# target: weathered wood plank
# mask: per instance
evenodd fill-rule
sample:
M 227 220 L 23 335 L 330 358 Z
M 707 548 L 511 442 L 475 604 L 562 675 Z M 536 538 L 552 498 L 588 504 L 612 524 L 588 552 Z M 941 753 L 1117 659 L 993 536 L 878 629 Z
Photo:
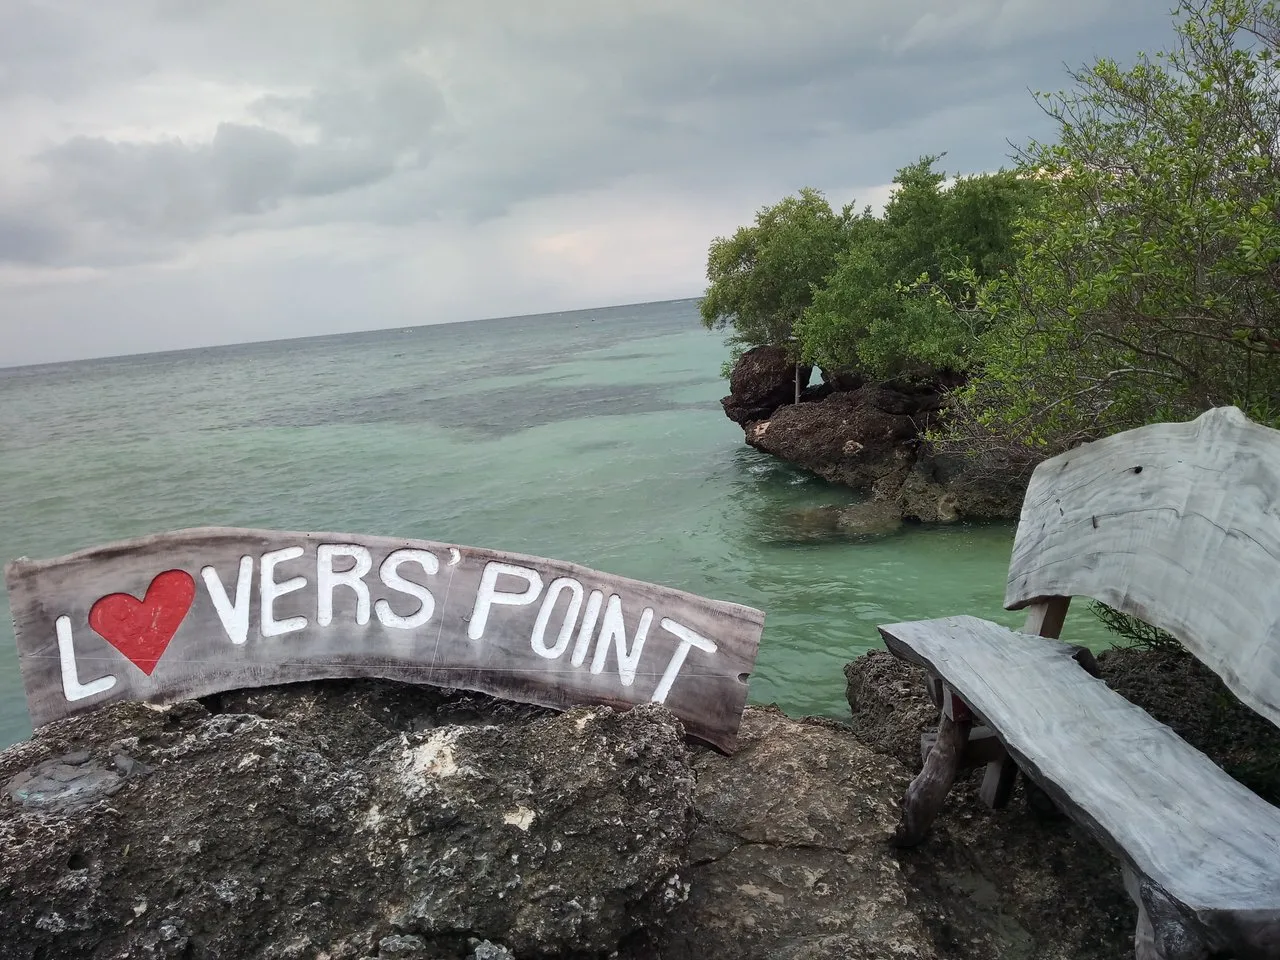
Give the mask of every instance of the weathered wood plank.
M 1280 811 L 1238 783 L 1166 727 L 1082 669 L 1066 644 L 1013 631 L 973 617 L 961 616 L 938 620 L 888 625 L 879 628 L 890 651 L 945 677 L 981 722 L 993 729 L 1022 769 L 1068 813 L 1122 861 L 1165 893 L 1179 909 L 1213 935 L 1208 945 L 1247 944 L 1243 957 L 1280 956 Z
M 606 704 L 621 708 L 651 700 L 662 701 L 683 720 L 689 735 L 732 752 L 764 621 L 762 612 L 557 561 L 444 543 L 342 534 L 201 528 L 117 543 L 46 561 L 16 561 L 5 568 L 29 709 L 36 726 L 122 699 L 168 702 L 234 688 L 338 677 L 379 677 L 477 691 L 561 709 L 578 704 Z
M 1280 726 L 1280 592 L 1274 583 L 1280 566 L 1280 432 L 1250 422 L 1234 407 L 1211 410 L 1192 422 L 1159 424 L 1118 434 L 1055 457 L 1036 468 L 1024 501 L 1009 573 L 1005 606 L 1015 610 L 1050 596 L 1089 596 L 1173 633 L 1245 703 Z

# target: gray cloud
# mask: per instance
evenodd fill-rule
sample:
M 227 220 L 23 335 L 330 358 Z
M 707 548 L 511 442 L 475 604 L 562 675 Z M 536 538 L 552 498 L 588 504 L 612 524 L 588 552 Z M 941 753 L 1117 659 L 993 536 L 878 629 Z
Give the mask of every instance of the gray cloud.
M 255 111 L 267 118 L 282 116 L 315 127 L 323 141 L 376 145 L 392 149 L 417 151 L 428 145 L 446 117 L 445 102 L 435 84 L 421 73 L 399 66 L 374 77 L 363 85 L 335 83 L 304 96 L 266 96 L 255 104 Z
M 7 213 L 0 211 L 0 262 L 9 261 L 20 263 L 40 263 L 55 259 L 66 251 L 68 240 L 65 231 L 43 217 L 15 212 Z
M 63 0 L 50 4 L 13 0 L 0 6 L 0 111 L 26 118 L 0 140 L 0 268 L 101 268 L 122 271 L 178 261 L 211 243 L 228 258 L 232 239 L 261 257 L 286 256 L 258 238 L 287 233 L 290 252 L 306 244 L 312 257 L 339 224 L 345 238 L 411 229 L 448 231 L 484 270 L 524 277 L 530 297 L 551 295 L 527 249 L 534 209 L 548 232 L 579 230 L 597 198 L 611 197 L 609 210 L 634 217 L 663 202 L 748 216 L 760 205 L 808 183 L 833 192 L 880 185 L 920 154 L 946 151 L 948 170 L 990 169 L 1007 162 L 1008 140 L 1049 133 L 1027 88 L 1057 88 L 1065 80 L 1061 65 L 1161 46 L 1170 35 L 1167 13 L 1147 0 L 974 0 L 962 5 L 936 0 L 798 0 L 790 5 L 754 0 L 553 0 L 535 7 L 510 0 L 358 0 L 253 2 L 249 0 Z M 474 300 L 477 316 L 499 302 L 491 288 Z M 120 282 L 120 298 L 138 297 L 139 284 Z M 675 294 L 696 293 L 683 278 Z M 64 303 L 41 294 L 30 303 Z M 696 261 L 681 277 L 701 275 Z
M 298 149 L 287 137 L 261 127 L 222 123 L 209 143 L 190 146 L 176 139 L 154 143 L 118 142 L 99 137 L 77 137 L 46 152 L 39 158 L 63 191 L 77 217 L 120 226 L 126 229 L 176 236 L 199 233 L 220 216 L 259 213 L 274 206 L 293 187 Z
M 191 238 L 274 211 L 287 199 L 321 197 L 362 187 L 392 175 L 398 168 L 426 163 L 434 135 L 445 118 L 444 101 L 430 79 L 396 68 L 364 83 L 321 88 L 304 96 L 267 95 L 258 99 L 251 109 L 264 120 L 312 129 L 316 136 L 303 140 L 262 124 L 221 122 L 208 142 L 114 140 L 106 137 L 76 137 L 39 154 L 37 159 L 51 177 L 49 212 L 65 206 L 76 220 L 104 223 L 136 236 Z M 55 252 L 46 245 L 28 248 L 28 259 Z

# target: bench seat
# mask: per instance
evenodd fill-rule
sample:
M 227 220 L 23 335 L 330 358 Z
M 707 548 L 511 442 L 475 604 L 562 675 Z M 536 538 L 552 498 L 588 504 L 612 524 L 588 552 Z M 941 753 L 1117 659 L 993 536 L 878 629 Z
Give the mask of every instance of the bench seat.
M 1163 724 L 1088 673 L 1073 658 L 1074 649 L 1057 640 L 1018 632 L 969 615 L 880 626 L 888 650 L 940 677 L 979 720 L 990 727 L 1022 771 L 1126 865 L 1154 885 L 1207 929 L 1225 934 L 1222 942 L 1247 942 L 1270 952 L 1257 955 L 1280 956 L 1280 810 L 1244 787 Z

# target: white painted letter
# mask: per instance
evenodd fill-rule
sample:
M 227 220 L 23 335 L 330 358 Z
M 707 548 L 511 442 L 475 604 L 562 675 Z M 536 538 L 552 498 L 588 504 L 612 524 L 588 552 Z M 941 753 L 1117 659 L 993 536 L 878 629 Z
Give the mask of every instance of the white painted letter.
M 274 581 L 275 567 L 280 563 L 299 558 L 305 553 L 301 545 L 263 553 L 260 562 L 260 576 L 259 580 L 261 632 L 263 637 L 273 637 L 305 629 L 308 622 L 305 617 L 299 616 L 280 621 L 274 619 L 273 602 L 279 597 L 302 588 L 307 582 L 304 577 L 298 576 L 279 584 Z
M 341 585 L 349 586 L 355 593 L 357 598 L 355 621 L 359 626 L 367 624 L 370 617 L 370 596 L 368 587 L 362 579 L 372 568 L 371 552 L 365 547 L 353 544 L 320 544 L 317 550 L 317 594 L 318 600 L 317 623 L 321 626 L 329 626 L 333 619 L 333 590 Z M 338 556 L 353 558 L 354 563 L 351 569 L 337 572 L 333 568 L 333 559 Z
M 228 597 L 225 588 L 214 567 L 204 566 L 201 572 L 212 602 L 228 637 L 234 644 L 241 645 L 247 641 L 250 615 L 250 595 L 252 576 L 253 560 L 251 556 L 244 556 L 240 559 L 234 604 Z
M 536 600 L 542 588 L 541 575 L 534 569 L 492 561 L 486 565 L 482 575 L 468 629 L 468 635 L 471 640 L 478 640 L 483 636 L 491 606 L 497 604 L 519 606 L 530 604 Z M 497 577 L 503 573 L 524 579 L 528 586 L 522 593 L 514 594 L 496 592 Z
M 64 615 L 57 618 L 55 624 L 62 676 L 64 695 L 68 702 L 73 702 L 105 692 L 113 688 L 117 681 L 117 677 L 109 674 L 85 684 L 79 683 L 70 617 Z
M 550 659 L 555 659 L 562 655 L 567 648 L 572 636 L 584 598 L 584 589 L 577 580 L 562 576 L 550 584 L 535 623 L 531 637 L 531 647 L 537 655 Z M 572 594 L 554 647 L 546 647 L 545 632 L 555 605 L 561 592 L 567 588 Z
M 598 590 L 592 590 L 587 601 L 587 607 L 571 659 L 572 665 L 579 668 L 582 664 L 589 649 L 603 599 L 603 593 Z
M 630 686 L 634 682 L 636 671 L 653 616 L 652 608 L 647 607 L 643 610 L 630 652 L 626 646 L 626 630 L 623 618 L 620 598 L 615 594 L 609 597 L 595 651 L 591 672 L 596 675 L 602 672 L 611 643 L 616 647 L 619 677 L 623 686 Z
M 651 702 L 664 703 L 687 656 L 689 649 L 694 646 L 707 653 L 715 653 L 718 647 L 714 642 L 698 634 L 681 624 L 668 618 L 664 618 L 660 621 L 662 628 L 680 638 L 681 642 L 651 698 Z
M 379 575 L 383 583 L 390 588 L 417 598 L 420 602 L 420 607 L 415 613 L 407 617 L 402 617 L 394 613 L 388 601 L 380 599 L 374 605 L 379 620 L 384 626 L 402 629 L 412 629 L 426 624 L 433 615 L 435 607 L 433 597 L 426 587 L 405 579 L 398 574 L 397 569 L 402 562 L 417 562 L 429 576 L 439 571 L 439 562 L 435 555 L 428 551 L 405 548 L 395 551 L 388 555 L 379 568 Z

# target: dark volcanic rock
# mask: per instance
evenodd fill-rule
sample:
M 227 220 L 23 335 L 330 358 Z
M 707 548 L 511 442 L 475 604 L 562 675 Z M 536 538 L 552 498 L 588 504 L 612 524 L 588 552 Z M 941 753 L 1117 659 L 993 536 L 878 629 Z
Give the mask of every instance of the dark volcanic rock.
M 531 708 L 497 706 L 479 724 L 439 690 L 354 681 L 229 695 L 209 704 L 237 712 L 214 712 L 194 701 L 163 709 L 127 703 L 42 728 L 34 739 L 0 753 L 0 846 L 6 853 L 0 865 L 0 958 L 115 957 L 264 958 L 453 957 L 612 950 L 637 927 L 660 919 L 686 896 L 679 878 L 692 825 L 694 781 L 680 724 L 660 706 L 644 706 L 621 715 L 600 707 L 553 715 Z M 461 697 L 475 708 L 486 698 Z M 472 723 L 450 723 L 451 712 Z
M 730 395 L 721 400 L 727 417 L 742 425 L 767 418 L 780 407 L 794 403 L 796 391 L 796 367 L 780 346 L 756 346 L 745 352 L 733 368 L 730 379 Z M 808 366 L 800 366 L 800 391 L 807 387 L 813 369 Z

